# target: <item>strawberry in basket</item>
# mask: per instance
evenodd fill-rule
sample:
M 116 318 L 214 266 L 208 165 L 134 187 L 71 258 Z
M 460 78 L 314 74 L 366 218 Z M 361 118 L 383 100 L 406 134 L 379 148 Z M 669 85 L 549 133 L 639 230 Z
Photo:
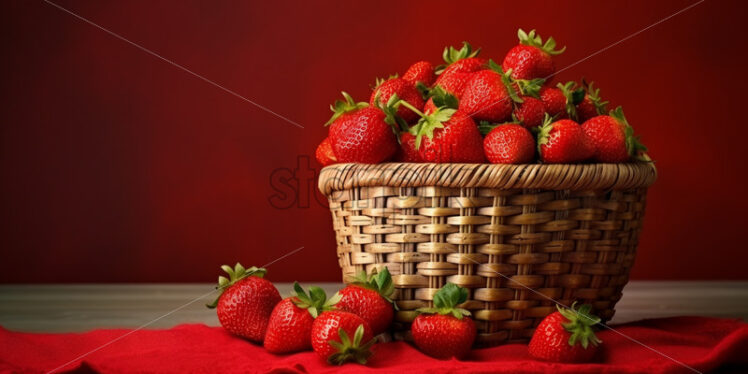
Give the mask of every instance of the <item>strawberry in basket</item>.
M 415 136 L 414 144 L 420 160 L 425 162 L 478 163 L 485 161 L 482 145 L 483 140 L 476 124 L 468 114 L 460 110 L 446 107 L 440 107 L 429 113 L 422 112 L 405 101 L 400 101 L 399 104 L 411 110 L 422 118 L 408 130 Z
M 584 161 L 590 158 L 594 154 L 595 150 L 594 146 L 580 125 L 572 120 L 564 119 L 553 122 L 550 116 L 546 115 L 544 123 L 539 129 L 537 137 L 538 150 L 540 155 L 541 160 L 545 163 L 575 163 Z
M 533 30 L 527 33 L 520 29 L 518 31 L 519 44 L 511 49 L 505 56 L 502 66 L 505 71 L 511 70 L 511 76 L 515 79 L 530 79 L 537 78 L 550 79 L 555 72 L 555 67 L 553 61 L 552 56 L 558 55 L 564 52 L 566 47 L 556 50 L 556 42 L 552 37 L 548 38 L 544 44 L 541 37 Z
M 477 57 L 480 52 L 480 48 L 474 51 L 469 43 L 463 41 L 463 47 L 458 50 L 451 46 L 446 48 L 443 53 L 443 58 L 447 65 L 437 68 L 437 74 L 440 74 L 434 85 L 443 89 L 458 98 L 462 96 L 464 90 L 473 73 L 482 70 L 486 69 L 487 60 Z
M 391 126 L 387 121 L 387 115 L 380 109 L 363 102 L 355 102 L 351 96 L 343 91 L 344 101 L 338 100 L 330 107 L 334 114 L 327 123 L 330 127 L 329 137 L 333 152 L 338 162 L 380 163 L 387 160 L 396 152 L 398 145 L 396 137 Z
M 390 298 L 394 292 L 394 286 L 388 269 L 385 267 L 378 273 L 367 276 L 366 273 L 362 273 L 357 276 L 351 284 L 340 290 L 338 294 L 340 298 L 339 302 L 335 305 L 337 309 L 353 313 L 364 319 L 371 327 L 373 335 L 377 335 L 385 331 L 389 327 L 392 322 L 394 314 L 393 302 Z
M 341 296 L 336 295 L 328 299 L 324 290 L 315 286 L 310 287 L 308 293 L 295 281 L 294 288 L 296 295 L 282 300 L 275 306 L 269 319 L 267 331 L 265 335 L 264 344 L 265 349 L 273 353 L 287 353 L 311 349 L 311 332 L 314 319 L 321 313 L 332 309 Z
M 266 331 L 271 313 L 276 305 L 281 299 L 279 292 L 271 282 L 263 278 L 266 269 L 253 267 L 246 269 L 238 262 L 233 269 L 227 265 L 223 265 L 222 269 L 229 274 L 229 278 L 219 276 L 218 289 L 220 293 L 217 299 L 213 303 L 206 305 L 210 308 L 216 308 L 219 321 L 226 330 L 235 335 L 241 336 L 255 342 L 262 342 Z
M 609 102 L 607 101 L 603 101 L 599 94 L 600 90 L 598 88 L 594 88 L 594 82 L 587 83 L 587 82 L 583 80 L 583 85 L 585 94 L 581 102 L 575 106 L 578 114 L 579 123 L 583 123 L 592 118 L 599 115 L 603 115 L 608 113 L 607 106 Z
M 558 362 L 588 362 L 593 358 L 601 341 L 596 336 L 592 327 L 600 322 L 600 318 L 590 314 L 591 305 L 583 305 L 576 310 L 574 303 L 571 308 L 557 307 L 558 311 L 547 316 L 538 326 L 528 346 L 529 353 L 534 357 L 542 360 Z
M 634 130 L 629 124 L 624 115 L 622 108 L 620 106 L 615 109 L 610 111 L 610 115 L 601 115 L 592 118 L 582 124 L 582 128 L 585 133 L 592 143 L 594 148 L 594 159 L 599 162 L 615 163 L 626 162 L 635 157 L 646 162 L 646 158 L 643 154 L 647 149 L 634 134 Z
M 448 283 L 434 294 L 433 301 L 434 307 L 418 309 L 419 314 L 414 320 L 411 327 L 414 342 L 419 349 L 430 356 L 441 359 L 456 358 L 463 358 L 469 353 L 476 336 L 476 325 L 469 316 L 470 312 L 457 306 L 466 301 L 468 293 L 466 289 L 452 283 Z

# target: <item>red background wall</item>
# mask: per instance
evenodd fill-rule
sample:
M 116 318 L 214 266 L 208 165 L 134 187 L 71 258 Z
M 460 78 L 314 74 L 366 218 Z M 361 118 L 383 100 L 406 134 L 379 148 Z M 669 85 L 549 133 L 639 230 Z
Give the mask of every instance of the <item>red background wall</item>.
M 552 35 L 569 50 L 556 60 L 559 68 L 570 64 L 689 5 L 694 1 L 529 2 L 447 1 L 411 2 L 159 2 L 59 1 L 63 6 L 305 126 L 301 130 L 100 30 L 41 1 L 11 1 L 0 4 L 2 63 L 0 172 L 2 207 L 0 214 L 0 282 L 213 281 L 223 263 L 263 264 L 304 245 L 301 251 L 270 266 L 271 279 L 339 281 L 329 212 L 313 201 L 308 207 L 273 208 L 268 198 L 276 193 L 268 180 L 276 168 L 296 168 L 298 155 L 313 155 L 314 146 L 324 137 L 329 104 L 344 90 L 364 99 L 375 77 L 402 71 L 411 62 L 426 58 L 438 63 L 443 46 L 467 40 L 484 49 L 484 55 L 498 59 L 515 43 L 516 28 L 537 28 L 543 36 Z M 745 239 L 747 202 L 745 165 L 746 9 L 740 2 L 708 1 L 561 73 L 558 80 L 591 78 L 601 87 L 604 97 L 623 107 L 657 161 L 660 177 L 652 191 L 634 279 L 747 279 Z M 303 191 L 316 191 L 314 183 L 302 182 Z

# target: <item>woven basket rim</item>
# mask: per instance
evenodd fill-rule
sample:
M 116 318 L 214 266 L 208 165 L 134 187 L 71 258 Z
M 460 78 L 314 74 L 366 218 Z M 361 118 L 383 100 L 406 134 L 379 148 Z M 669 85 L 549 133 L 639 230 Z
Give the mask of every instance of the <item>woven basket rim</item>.
M 653 163 L 648 162 L 613 164 L 513 164 L 397 163 L 366 164 L 352 163 L 336 164 L 325 167 L 321 170 L 318 181 L 318 187 L 323 194 L 328 195 L 334 191 L 347 190 L 359 187 L 422 187 L 427 186 L 453 188 L 537 189 L 586 191 L 593 190 L 622 190 L 647 187 L 653 184 L 657 177 L 657 172 Z

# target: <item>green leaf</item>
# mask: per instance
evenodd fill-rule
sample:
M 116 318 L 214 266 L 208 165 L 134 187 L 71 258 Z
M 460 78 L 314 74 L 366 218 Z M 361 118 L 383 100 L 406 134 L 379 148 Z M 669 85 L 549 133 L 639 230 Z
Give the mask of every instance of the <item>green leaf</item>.
M 451 315 L 456 318 L 460 319 L 464 316 L 470 315 L 470 312 L 456 306 L 463 303 L 467 300 L 468 294 L 467 289 L 458 286 L 452 283 L 448 283 L 435 293 L 433 299 L 434 308 L 421 308 L 416 311 L 420 313 L 431 314 Z
M 369 104 L 365 102 L 360 102 L 356 103 L 352 97 L 347 93 L 343 91 L 342 94 L 344 98 L 344 101 L 336 100 L 333 105 L 330 106 L 330 108 L 333 113 L 332 117 L 324 124 L 327 126 L 331 124 L 341 116 L 344 114 L 352 112 L 368 106 Z
M 571 81 L 564 83 L 558 83 L 557 86 L 562 92 L 566 100 L 565 109 L 571 119 L 578 122 L 578 115 L 576 110 L 576 106 L 584 97 L 584 90 L 581 91 L 581 99 L 579 96 L 579 90 L 576 90 L 576 82 Z
M 442 56 L 444 60 L 447 64 L 451 64 L 462 59 L 477 57 L 480 52 L 480 48 L 479 48 L 473 52 L 472 47 L 468 42 L 464 41 L 462 48 L 458 50 L 451 46 L 445 48 L 443 52 Z
M 559 50 L 555 49 L 557 44 L 555 40 L 550 36 L 544 44 L 539 34 L 536 34 L 536 30 L 532 29 L 529 33 L 525 33 L 522 29 L 518 29 L 518 38 L 521 44 L 532 46 L 536 47 L 551 55 L 558 55 L 562 53 L 567 49 L 564 47 Z

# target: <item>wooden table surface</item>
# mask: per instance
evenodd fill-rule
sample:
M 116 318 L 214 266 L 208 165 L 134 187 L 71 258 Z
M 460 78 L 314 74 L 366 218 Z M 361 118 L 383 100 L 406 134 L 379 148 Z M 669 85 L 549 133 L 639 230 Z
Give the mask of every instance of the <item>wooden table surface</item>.
M 100 328 L 133 328 L 145 325 L 149 328 L 166 328 L 183 323 L 202 323 L 210 325 L 218 325 L 215 313 L 204 306 L 216 296 L 213 284 L 96 284 L 92 285 L 0 285 L 0 326 L 11 330 L 37 332 L 77 332 Z M 621 323 L 640 319 L 684 315 L 692 315 L 739 318 L 748 321 L 748 282 L 668 282 L 632 281 L 626 286 L 622 300 L 616 305 L 617 312 L 611 323 Z M 290 295 L 291 284 L 276 284 L 284 297 Z M 340 288 L 340 283 L 319 284 L 330 293 Z

